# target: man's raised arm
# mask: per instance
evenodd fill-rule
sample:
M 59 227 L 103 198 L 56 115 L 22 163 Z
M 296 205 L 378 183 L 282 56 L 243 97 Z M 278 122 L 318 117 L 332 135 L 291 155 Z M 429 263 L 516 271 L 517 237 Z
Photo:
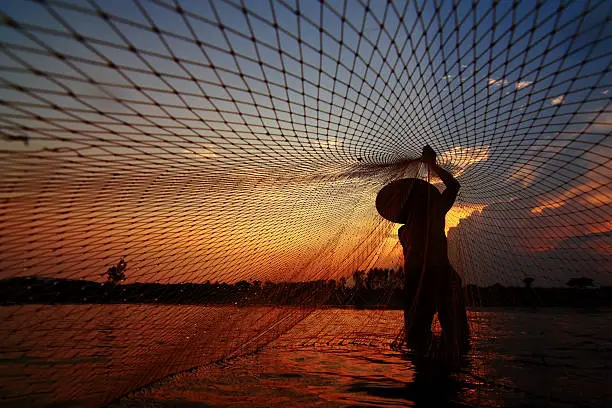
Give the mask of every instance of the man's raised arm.
M 446 189 L 442 194 L 443 206 L 444 212 L 447 212 L 452 207 L 460 189 L 460 184 L 452 174 L 438 165 L 436 162 L 436 152 L 429 146 L 424 146 L 423 151 L 422 160 L 431 166 L 432 170 L 438 175 L 445 185 Z

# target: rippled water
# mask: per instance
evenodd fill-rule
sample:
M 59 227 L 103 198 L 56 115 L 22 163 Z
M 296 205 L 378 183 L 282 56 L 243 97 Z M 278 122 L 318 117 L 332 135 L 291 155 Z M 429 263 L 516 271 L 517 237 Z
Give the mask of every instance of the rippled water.
M 469 313 L 473 334 L 473 349 L 464 365 L 452 372 L 435 365 L 417 365 L 409 355 L 391 349 L 390 345 L 401 328 L 401 312 L 333 309 L 315 311 L 298 308 L 250 308 L 185 306 L 90 305 L 86 306 L 33 306 L 0 308 L 3 323 L 0 374 L 0 396 L 3 406 L 46 405 L 53 402 L 61 406 L 100 406 L 115 400 L 114 406 L 247 406 L 251 407 L 296 406 L 411 406 L 612 406 L 612 350 L 612 311 L 586 313 L 567 309 L 545 309 L 537 311 L 486 309 Z M 117 397 L 163 377 L 164 378 L 118 401 Z M 166 375 L 199 365 L 204 366 L 173 376 Z M 221 364 L 206 364 L 227 356 L 233 357 Z

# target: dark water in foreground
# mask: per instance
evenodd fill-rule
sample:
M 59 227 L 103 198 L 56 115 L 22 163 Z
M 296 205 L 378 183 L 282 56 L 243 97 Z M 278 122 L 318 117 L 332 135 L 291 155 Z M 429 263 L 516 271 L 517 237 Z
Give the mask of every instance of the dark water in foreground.
M 586 312 L 568 309 L 518 310 L 480 310 L 469 313 L 473 334 L 473 349 L 462 367 L 452 372 L 433 366 L 416 365 L 409 355 L 391 349 L 390 345 L 401 328 L 401 312 L 333 309 L 312 311 L 298 308 L 248 308 L 184 306 L 84 305 L 80 306 L 34 306 L 1 308 L 0 405 L 5 406 L 101 406 L 115 400 L 111 405 L 126 407 L 184 407 L 235 406 L 239 407 L 340 406 L 562 406 L 612 407 L 612 311 Z M 121 395 L 167 375 L 229 356 L 229 360 L 168 377 L 117 401 Z M 242 356 L 263 346 L 259 353 Z

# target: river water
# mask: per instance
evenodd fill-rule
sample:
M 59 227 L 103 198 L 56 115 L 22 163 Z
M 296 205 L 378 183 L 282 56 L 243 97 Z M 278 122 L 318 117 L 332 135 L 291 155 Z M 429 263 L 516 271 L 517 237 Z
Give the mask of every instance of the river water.
M 172 407 L 243 406 L 253 407 L 322 406 L 326 407 L 347 406 L 612 406 L 612 311 L 584 311 L 573 309 L 549 309 L 531 310 L 485 309 L 469 311 L 472 333 L 472 349 L 464 364 L 451 371 L 435 365 L 416 364 L 409 354 L 391 348 L 403 321 L 400 311 L 336 309 L 315 310 L 302 308 L 173 306 L 153 305 L 97 305 L 59 306 L 28 305 L 1 308 L 0 397 L 3 406 L 57 406 Z

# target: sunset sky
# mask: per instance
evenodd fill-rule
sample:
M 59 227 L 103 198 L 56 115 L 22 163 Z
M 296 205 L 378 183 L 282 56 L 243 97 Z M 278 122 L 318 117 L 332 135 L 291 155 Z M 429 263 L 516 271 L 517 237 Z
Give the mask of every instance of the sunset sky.
M 536 277 L 535 285 L 561 286 L 571 277 L 588 276 L 603 284 L 612 284 L 612 162 L 612 98 L 610 2 L 519 2 L 480 3 L 444 1 L 437 12 L 433 2 L 405 2 L 281 1 L 264 2 L 202 1 L 83 1 L 0 2 L 0 230 L 0 278 L 34 275 L 101 280 L 105 269 L 126 255 L 129 281 L 177 282 L 332 279 L 375 266 L 396 267 L 402 264 L 396 228 L 378 215 L 373 204 L 378 190 L 397 177 L 424 176 L 422 167 L 400 165 L 419 156 L 425 143 L 437 150 L 439 163 L 455 174 L 462 186 L 458 200 L 446 218 L 451 260 L 468 283 L 518 285 L 526 275 Z

